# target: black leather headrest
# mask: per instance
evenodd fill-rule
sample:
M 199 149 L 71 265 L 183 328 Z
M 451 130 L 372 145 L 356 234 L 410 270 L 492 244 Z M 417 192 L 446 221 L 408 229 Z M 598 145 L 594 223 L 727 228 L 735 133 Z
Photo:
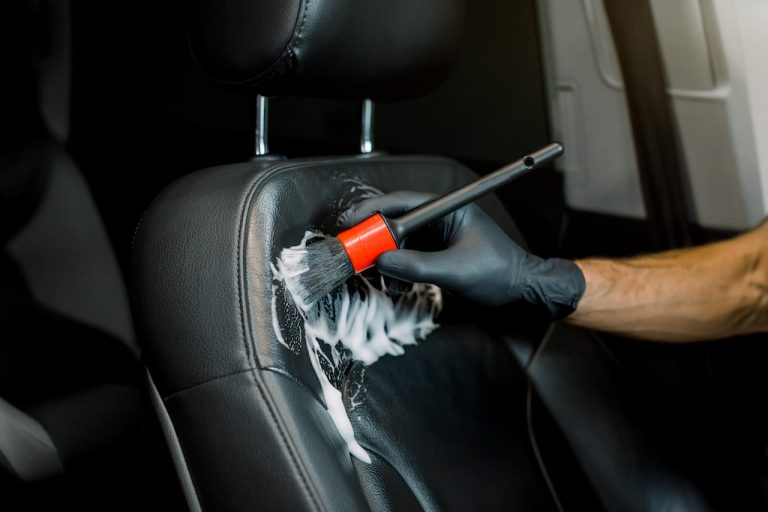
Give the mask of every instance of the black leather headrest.
M 193 53 L 201 69 L 215 81 L 232 84 L 249 84 L 262 95 L 322 97 L 344 99 L 392 100 L 422 95 L 445 79 L 457 53 L 463 22 L 463 0 L 191 0 L 190 37 Z

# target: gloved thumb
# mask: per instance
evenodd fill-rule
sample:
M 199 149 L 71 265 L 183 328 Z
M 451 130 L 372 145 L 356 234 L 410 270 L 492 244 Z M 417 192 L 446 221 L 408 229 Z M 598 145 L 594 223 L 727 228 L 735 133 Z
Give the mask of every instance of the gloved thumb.
M 380 273 L 386 276 L 408 282 L 428 282 L 429 274 L 429 253 L 419 251 L 404 249 L 399 249 L 383 253 L 376 261 L 376 266 Z

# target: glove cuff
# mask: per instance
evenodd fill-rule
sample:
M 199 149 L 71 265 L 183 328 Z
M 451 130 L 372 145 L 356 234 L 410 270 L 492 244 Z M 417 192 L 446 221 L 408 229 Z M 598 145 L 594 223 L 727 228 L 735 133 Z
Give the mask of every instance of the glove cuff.
M 575 311 L 586 289 L 586 284 L 584 276 L 580 268 L 572 261 L 558 258 L 542 259 L 533 257 L 532 266 L 527 274 L 527 280 L 526 301 L 544 307 L 549 313 L 552 321 L 559 320 L 569 315 Z

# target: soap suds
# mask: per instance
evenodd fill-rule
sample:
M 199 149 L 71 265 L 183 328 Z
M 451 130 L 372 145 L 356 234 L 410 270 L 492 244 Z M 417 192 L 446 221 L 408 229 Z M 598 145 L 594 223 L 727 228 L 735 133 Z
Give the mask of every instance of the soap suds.
M 434 319 L 443 307 L 440 288 L 427 284 L 414 284 L 409 291 L 396 295 L 388 293 L 381 276 L 372 282 L 360 276 L 355 276 L 344 285 L 309 307 L 294 301 L 286 278 L 296 271 L 279 258 L 272 266 L 273 281 L 272 294 L 272 323 L 278 342 L 293 352 L 298 353 L 297 340 L 286 340 L 284 333 L 286 327 L 296 328 L 290 320 L 290 326 L 281 325 L 279 310 L 295 310 L 299 317 L 310 361 L 320 383 L 327 410 L 351 454 L 362 461 L 370 463 L 370 457 L 357 441 L 339 389 L 346 369 L 356 360 L 368 367 L 384 355 L 398 356 L 405 352 L 404 346 L 415 344 L 423 339 L 438 327 Z M 359 199 L 380 194 L 376 189 L 356 181 L 351 183 L 350 193 Z M 350 398 L 352 410 L 364 400 L 363 369 L 360 380 Z M 326 235 L 317 231 L 307 231 L 296 249 Z M 337 206 L 339 212 L 345 211 L 349 205 L 345 198 Z M 287 304 L 278 304 L 280 298 Z

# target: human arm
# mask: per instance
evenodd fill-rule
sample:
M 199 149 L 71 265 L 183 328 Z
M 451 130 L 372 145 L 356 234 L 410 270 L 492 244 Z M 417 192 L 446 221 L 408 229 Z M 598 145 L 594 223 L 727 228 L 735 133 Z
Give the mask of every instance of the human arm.
M 576 325 L 651 340 L 681 342 L 713 339 L 768 330 L 768 223 L 763 223 L 754 230 L 729 240 L 698 247 L 621 260 L 589 259 L 575 261 L 585 276 L 586 290 L 576 310 L 566 321 Z
M 768 330 L 768 222 L 745 234 L 729 240 L 703 246 L 626 259 L 585 259 L 574 262 L 558 259 L 545 259 L 529 254 L 508 237 L 478 206 L 470 205 L 430 225 L 439 243 L 429 251 L 403 249 L 384 253 L 377 262 L 377 267 L 383 274 L 406 281 L 422 281 L 434 283 L 462 298 L 490 305 L 523 301 L 548 309 L 553 320 L 564 317 L 571 324 L 650 340 L 679 342 L 712 339 Z M 420 204 L 432 196 L 408 192 L 399 192 L 367 200 L 352 211 L 350 220 L 358 222 L 375 211 L 396 216 Z

